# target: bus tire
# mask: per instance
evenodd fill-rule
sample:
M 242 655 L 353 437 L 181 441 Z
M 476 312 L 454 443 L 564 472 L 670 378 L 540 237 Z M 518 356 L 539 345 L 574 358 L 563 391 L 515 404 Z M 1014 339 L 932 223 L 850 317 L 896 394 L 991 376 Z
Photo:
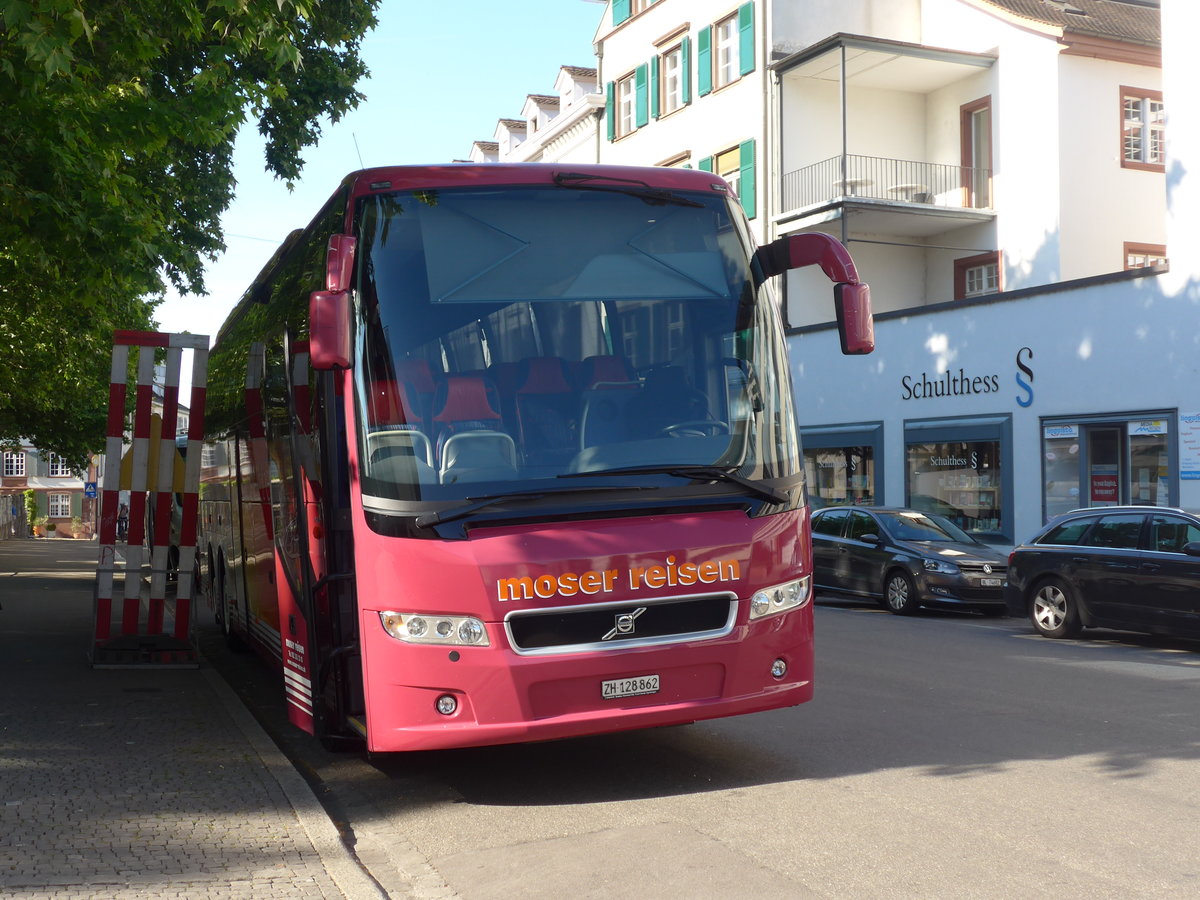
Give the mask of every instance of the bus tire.
M 219 562 L 214 578 L 215 610 L 217 620 L 221 628 L 226 646 L 231 652 L 242 652 L 247 649 L 245 643 L 237 632 L 233 629 L 226 592 L 226 567 L 223 557 Z

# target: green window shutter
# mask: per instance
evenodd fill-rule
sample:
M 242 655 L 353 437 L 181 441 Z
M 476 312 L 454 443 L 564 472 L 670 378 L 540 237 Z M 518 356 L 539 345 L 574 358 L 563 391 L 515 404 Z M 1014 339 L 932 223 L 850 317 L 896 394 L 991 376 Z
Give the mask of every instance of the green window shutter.
M 649 65 L 649 93 L 650 115 L 653 119 L 658 119 L 660 115 L 660 58 L 656 56 L 651 58 Z
M 754 49 L 755 45 L 754 34 L 754 4 L 750 2 L 742 5 L 738 10 L 739 50 L 740 75 L 747 75 L 755 69 Z
M 755 141 L 751 139 L 742 143 L 739 148 L 740 154 L 740 182 L 739 199 L 747 218 L 752 219 L 756 217 L 756 177 L 755 154 Z
M 615 86 L 614 82 L 610 81 L 606 85 L 606 93 L 605 114 L 607 130 L 607 138 L 611 143 L 615 138 L 616 125 L 615 116 Z
M 681 45 L 680 62 L 681 94 L 682 104 L 689 104 L 691 100 L 691 37 L 685 36 Z
M 697 168 L 702 171 L 713 173 L 713 166 L 714 162 L 713 157 L 709 156 L 710 157 L 705 157 L 699 160 L 697 164 Z
M 649 122 L 648 109 L 648 91 L 647 87 L 648 69 L 647 65 L 640 65 L 635 71 L 635 126 L 639 128 L 645 126 Z
M 631 14 L 631 0 L 613 0 L 612 5 L 612 22 L 614 27 L 629 18 Z
M 707 26 L 698 32 L 697 39 L 697 88 L 699 96 L 704 96 L 710 93 L 712 89 L 712 69 L 711 52 L 712 26 Z

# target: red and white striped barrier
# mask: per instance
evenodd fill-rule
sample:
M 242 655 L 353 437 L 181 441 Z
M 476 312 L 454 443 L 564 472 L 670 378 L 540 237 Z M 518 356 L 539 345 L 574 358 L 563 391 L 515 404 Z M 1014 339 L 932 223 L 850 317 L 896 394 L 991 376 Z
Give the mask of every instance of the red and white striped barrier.
M 191 606 L 197 525 L 200 456 L 203 435 L 209 337 L 204 335 L 117 331 L 114 335 L 100 529 L 92 661 L 94 667 L 155 664 L 196 664 L 196 652 L 191 642 Z M 118 568 L 116 532 L 122 473 L 129 353 L 131 347 L 139 349 L 129 476 L 129 518 L 123 570 Z M 183 484 L 176 484 L 175 470 L 179 385 L 182 351 L 193 350 L 190 416 Z M 166 593 L 174 493 L 182 493 L 177 586 L 170 634 L 166 628 Z M 154 361 L 157 350 L 167 351 L 158 452 L 151 449 Z M 150 585 L 145 617 L 142 621 L 142 573 L 145 555 L 148 492 L 154 532 L 150 545 Z M 120 623 L 113 623 L 115 575 L 124 572 Z M 153 456 L 157 457 L 156 472 L 148 471 Z

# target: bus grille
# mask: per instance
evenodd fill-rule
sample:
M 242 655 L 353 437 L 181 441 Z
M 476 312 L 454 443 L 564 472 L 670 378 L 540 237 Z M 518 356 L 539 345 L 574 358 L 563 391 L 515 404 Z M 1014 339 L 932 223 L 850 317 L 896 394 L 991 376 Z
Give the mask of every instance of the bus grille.
M 737 597 L 726 593 L 717 595 L 670 598 L 648 602 L 626 602 L 510 613 L 505 622 L 512 648 L 519 653 L 573 652 L 605 650 L 717 637 L 729 633 L 732 629 L 737 609 Z

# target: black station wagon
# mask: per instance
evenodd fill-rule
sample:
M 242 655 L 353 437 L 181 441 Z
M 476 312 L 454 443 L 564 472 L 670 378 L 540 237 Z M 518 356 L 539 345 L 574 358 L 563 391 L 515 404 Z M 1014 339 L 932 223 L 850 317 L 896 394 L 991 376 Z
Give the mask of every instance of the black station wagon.
M 1200 637 L 1200 517 L 1182 510 L 1156 507 L 1108 507 L 1077 510 L 1056 518 L 1029 540 L 1010 553 L 1005 597 L 1010 614 L 1030 618 L 1037 632 L 1052 638 L 1071 637 L 1085 627 L 1103 627 L 1148 633 Z

